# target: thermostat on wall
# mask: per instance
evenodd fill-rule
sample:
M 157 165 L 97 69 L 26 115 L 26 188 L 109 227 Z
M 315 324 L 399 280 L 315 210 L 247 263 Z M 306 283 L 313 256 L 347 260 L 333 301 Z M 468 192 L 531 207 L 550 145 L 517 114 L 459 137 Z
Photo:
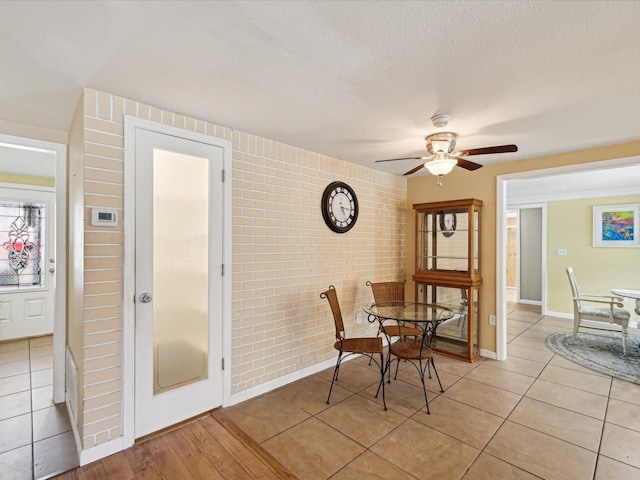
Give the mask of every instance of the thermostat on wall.
M 96 208 L 92 208 L 91 213 L 91 225 L 96 226 L 117 226 L 117 210 L 108 208 L 98 207 Z

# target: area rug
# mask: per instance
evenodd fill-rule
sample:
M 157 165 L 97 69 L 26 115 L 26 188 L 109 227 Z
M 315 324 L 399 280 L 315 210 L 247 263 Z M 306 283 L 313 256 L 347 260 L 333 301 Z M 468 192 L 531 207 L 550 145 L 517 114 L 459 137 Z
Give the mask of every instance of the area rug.
M 640 384 L 640 336 L 628 336 L 628 356 L 623 354 L 621 338 L 620 333 L 601 332 L 596 334 L 578 332 L 574 345 L 569 344 L 571 333 L 555 333 L 548 336 L 545 340 L 546 346 L 555 353 L 566 359 L 586 368 L 630 382 Z

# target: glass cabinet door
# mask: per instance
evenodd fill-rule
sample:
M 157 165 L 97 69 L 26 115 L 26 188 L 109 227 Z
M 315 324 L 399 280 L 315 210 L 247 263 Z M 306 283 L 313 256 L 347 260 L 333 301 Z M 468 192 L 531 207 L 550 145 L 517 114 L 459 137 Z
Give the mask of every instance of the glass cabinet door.
M 464 358 L 475 358 L 478 354 L 477 332 L 478 328 L 478 299 L 479 291 L 478 287 L 455 287 L 425 284 L 418 284 L 417 289 L 417 302 L 437 304 L 448 308 L 454 312 L 454 316 L 437 327 L 435 336 L 432 342 L 432 349 Z
M 422 212 L 418 214 L 418 271 L 425 272 L 446 272 L 469 273 L 469 210 L 465 209 Z M 474 260 L 474 269 L 477 264 Z

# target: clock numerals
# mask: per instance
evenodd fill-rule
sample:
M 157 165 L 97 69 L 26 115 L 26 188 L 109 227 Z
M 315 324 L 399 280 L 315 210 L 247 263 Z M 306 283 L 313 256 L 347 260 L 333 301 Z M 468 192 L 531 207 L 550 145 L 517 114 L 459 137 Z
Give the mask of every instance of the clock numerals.
M 324 191 L 322 202 L 322 211 L 325 222 L 332 230 L 338 233 L 344 233 L 352 228 L 356 221 L 358 214 L 358 205 L 357 198 L 354 191 L 346 184 L 342 182 L 332 182 Z

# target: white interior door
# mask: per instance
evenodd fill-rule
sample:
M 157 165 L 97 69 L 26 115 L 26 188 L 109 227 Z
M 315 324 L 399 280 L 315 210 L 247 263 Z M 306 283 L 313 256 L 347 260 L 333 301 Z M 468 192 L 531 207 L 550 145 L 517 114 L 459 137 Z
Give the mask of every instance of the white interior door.
M 142 436 L 222 405 L 222 306 L 223 186 L 222 182 L 223 148 L 138 128 L 135 141 L 136 228 L 135 241 L 135 438 Z
M 0 341 L 13 339 L 39 336 L 53 333 L 55 303 L 55 192 L 13 188 L 0 188 Z

